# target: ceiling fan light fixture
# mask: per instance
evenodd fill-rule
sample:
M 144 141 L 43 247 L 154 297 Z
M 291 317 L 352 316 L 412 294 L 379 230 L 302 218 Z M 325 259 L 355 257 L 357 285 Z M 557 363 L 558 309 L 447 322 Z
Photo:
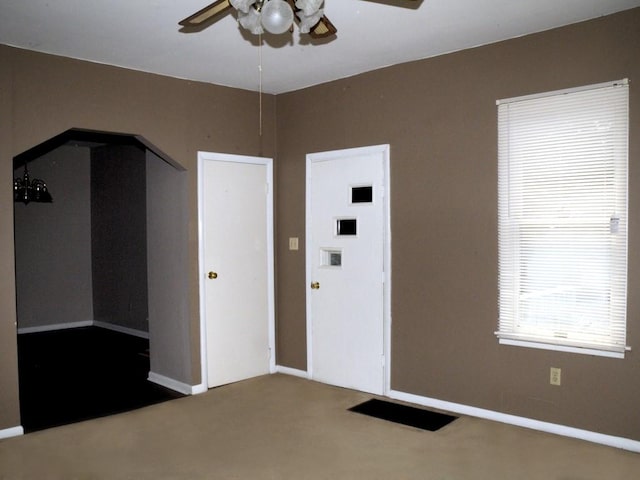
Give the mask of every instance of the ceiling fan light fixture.
M 293 23 L 294 17 L 293 11 L 289 3 L 284 0 L 270 0 L 265 2 L 261 10 L 261 20 L 263 28 L 272 34 L 280 34 L 285 32 L 290 29 Z
M 327 38 L 336 35 L 337 29 L 324 14 L 323 10 L 324 0 L 217 0 L 178 23 L 187 29 L 181 31 L 189 32 L 194 28 L 206 28 L 205 22 L 212 22 L 221 18 L 231 9 L 235 10 L 240 26 L 257 35 L 266 31 L 276 34 L 284 33 L 288 30 L 291 31 L 294 19 L 298 16 L 301 33 L 308 34 L 314 39 Z M 417 9 L 424 0 L 371 0 L 396 6 L 415 5 L 407 8 Z
M 304 16 L 309 17 L 313 15 L 316 15 L 322 5 L 324 0 L 296 0 L 295 4 L 296 8 L 302 12 Z
M 257 35 L 264 33 L 261 21 L 261 14 L 255 8 L 250 8 L 248 12 L 238 11 L 238 21 L 241 26 L 245 29 L 251 32 L 252 34 Z
M 297 12 L 299 20 L 299 28 L 301 33 L 305 34 L 309 33 L 314 26 L 320 21 L 324 14 L 323 10 L 321 9 L 310 15 L 303 15 L 302 11 Z
M 256 3 L 256 0 L 229 0 L 230 4 L 239 12 L 246 13 L 244 14 L 248 13 L 252 5 Z

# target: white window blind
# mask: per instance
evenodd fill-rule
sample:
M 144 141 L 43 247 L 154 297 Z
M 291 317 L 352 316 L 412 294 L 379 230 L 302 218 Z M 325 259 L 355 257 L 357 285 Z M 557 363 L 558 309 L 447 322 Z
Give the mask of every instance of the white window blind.
M 499 323 L 497 335 L 503 342 L 517 341 L 623 353 L 626 347 L 628 111 L 628 80 L 498 101 L 499 205 Z

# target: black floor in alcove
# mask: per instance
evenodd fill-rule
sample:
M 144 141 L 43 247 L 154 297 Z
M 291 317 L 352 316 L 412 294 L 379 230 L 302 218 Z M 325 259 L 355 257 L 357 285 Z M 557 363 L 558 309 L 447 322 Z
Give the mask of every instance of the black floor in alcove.
M 48 428 L 122 412 L 181 397 L 182 395 L 148 381 L 149 365 L 148 340 L 96 327 L 88 327 L 18 335 L 21 423 L 26 433 Z

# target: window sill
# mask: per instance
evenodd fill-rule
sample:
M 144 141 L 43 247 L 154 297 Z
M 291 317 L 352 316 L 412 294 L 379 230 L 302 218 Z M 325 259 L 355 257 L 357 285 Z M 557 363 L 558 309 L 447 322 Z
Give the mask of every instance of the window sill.
M 519 346 L 529 348 L 533 348 L 556 351 L 574 353 L 612 358 L 623 359 L 625 358 L 625 353 L 621 352 L 600 350 L 591 348 L 576 347 L 564 345 L 552 344 L 510 339 L 505 339 L 503 338 L 498 340 L 501 345 Z

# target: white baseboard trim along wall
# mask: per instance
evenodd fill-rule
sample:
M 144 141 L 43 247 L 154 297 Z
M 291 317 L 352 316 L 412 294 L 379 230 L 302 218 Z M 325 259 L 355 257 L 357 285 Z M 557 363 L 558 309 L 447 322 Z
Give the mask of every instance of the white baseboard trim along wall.
M 204 393 L 208 391 L 208 386 L 204 384 L 206 383 L 202 383 L 195 385 L 191 386 L 191 393 L 192 395 L 196 395 Z
M 531 419 L 451 402 L 439 400 L 394 390 L 390 390 L 387 394 L 389 398 L 462 415 L 480 418 L 530 429 L 573 438 L 640 453 L 640 441 L 575 428 Z M 276 369 L 277 373 L 287 374 L 303 378 L 308 378 L 307 372 L 277 365 Z
M 19 327 L 17 330 L 18 334 L 36 333 L 50 331 L 69 329 L 93 326 L 95 321 L 91 320 L 86 320 L 88 321 L 83 321 L 64 323 L 30 327 Z
M 275 370 L 271 373 L 280 373 L 300 377 L 306 379 L 308 378 L 307 372 L 287 367 L 279 366 L 275 365 Z M 196 385 L 190 386 L 190 393 L 187 394 L 196 395 L 204 393 L 208 391 L 207 385 L 204 382 Z M 172 387 L 159 382 L 155 382 L 168 388 L 172 388 Z M 150 377 L 149 381 L 153 381 Z M 171 379 L 167 379 L 171 381 Z
M 22 426 L 17 426 L 19 427 L 14 427 L 6 429 L 0 430 L 0 440 L 13 437 L 20 436 L 24 434 L 24 430 Z
M 67 323 L 28 327 L 22 327 L 17 329 L 18 334 L 36 333 L 84 327 L 94 326 L 147 339 L 149 338 L 149 333 L 142 331 L 114 324 L 95 320 L 86 320 L 88 321 L 71 322 Z
M 277 365 L 276 368 L 276 373 L 280 373 L 298 377 L 306 379 L 309 379 L 308 374 L 306 371 L 295 369 L 288 367 Z
M 392 390 L 387 393 L 390 398 L 450 412 L 475 417 L 554 434 L 578 439 L 640 453 L 640 441 L 619 437 L 541 421 L 469 406 Z
M 138 337 L 140 338 L 149 339 L 149 333 L 142 331 L 118 325 L 104 322 L 100 321 L 93 321 L 93 326 L 94 326 L 126 334 Z
M 192 395 L 196 393 L 200 393 L 198 386 L 193 386 L 176 380 L 154 372 L 149 372 L 148 380 L 152 382 L 162 386 L 186 395 Z

